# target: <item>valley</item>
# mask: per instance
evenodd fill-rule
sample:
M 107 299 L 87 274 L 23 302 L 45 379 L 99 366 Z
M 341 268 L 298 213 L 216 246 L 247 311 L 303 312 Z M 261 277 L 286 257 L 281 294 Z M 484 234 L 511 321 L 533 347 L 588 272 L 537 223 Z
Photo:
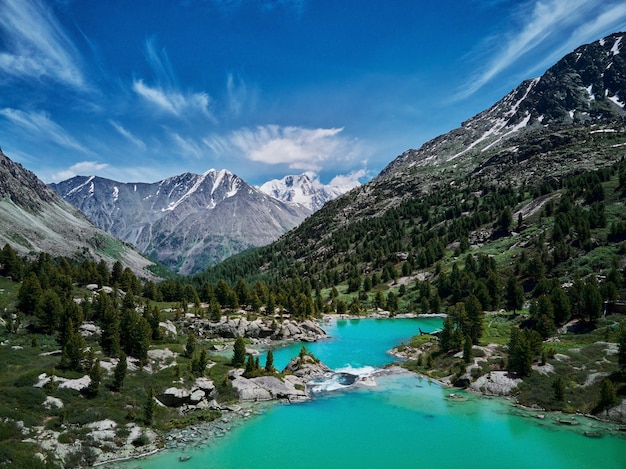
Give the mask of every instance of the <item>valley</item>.
M 626 93 L 623 33 L 617 33 L 569 53 L 539 78 L 526 81 L 496 104 L 451 131 L 397 157 L 372 181 L 324 203 L 315 213 L 275 200 L 226 171 L 186 174 L 153 184 L 123 184 L 97 177 L 77 177 L 54 188 L 122 242 L 95 227 L 31 173 L 2 154 L 0 229 L 1 348 L 0 381 L 0 462 L 21 467 L 80 467 L 153 452 L 167 445 L 177 430 L 251 417 L 248 401 L 272 400 L 331 406 L 334 398 L 315 400 L 307 387 L 333 374 L 309 348 L 323 351 L 325 344 L 336 345 L 324 329 L 368 321 L 403 327 L 387 345 L 404 368 L 444 385 L 504 397 L 543 416 L 554 411 L 564 421 L 585 413 L 585 430 L 597 437 L 594 421 L 603 421 L 599 445 L 585 441 L 585 448 L 609 447 L 603 465 L 614 463 L 610 451 L 622 449 L 626 410 L 626 117 L 621 99 Z M 422 384 L 411 379 L 387 382 L 398 405 L 428 420 L 431 415 L 411 401 Z M 396 359 L 377 349 L 376 363 L 352 361 L 347 351 L 332 352 L 334 370 L 372 366 L 383 368 Z M 274 365 L 272 355 L 290 347 L 300 348 L 289 364 Z M 438 404 L 448 406 L 458 393 L 435 384 Z M 347 400 L 382 394 L 372 385 L 370 391 L 346 392 Z M 351 345 L 365 355 L 375 338 L 367 336 Z M 278 212 L 287 217 L 269 220 L 278 230 L 270 232 L 265 223 Z M 233 231 L 245 235 L 241 241 L 225 240 Z M 207 234 L 206 223 L 226 231 Z M 261 241 L 248 239 L 257 232 L 268 236 Z M 164 264 L 155 266 L 139 250 Z M 461 403 L 472 395 L 460 389 Z

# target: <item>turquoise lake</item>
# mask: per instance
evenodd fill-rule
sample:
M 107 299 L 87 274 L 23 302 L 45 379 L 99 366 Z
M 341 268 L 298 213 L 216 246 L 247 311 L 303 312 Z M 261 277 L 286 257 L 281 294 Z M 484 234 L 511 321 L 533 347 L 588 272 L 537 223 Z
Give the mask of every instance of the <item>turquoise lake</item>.
M 547 414 L 544 420 L 537 419 L 533 413 L 520 410 L 503 399 L 491 399 L 444 388 L 416 375 L 406 373 L 376 377 L 376 387 L 341 390 L 318 396 L 306 403 L 268 405 L 264 411 L 232 429 L 225 437 L 212 439 L 200 446 L 179 451 L 169 450 L 146 459 L 133 461 L 117 467 L 150 469 L 159 468 L 255 469 L 278 468 L 402 468 L 425 467 L 446 468 L 468 467 L 491 468 L 626 468 L 626 439 L 615 431 L 615 427 L 577 416 L 580 425 L 571 427 L 557 424 L 557 415 Z M 333 339 L 304 345 L 332 368 L 378 367 L 393 361 L 386 351 L 422 330 L 430 331 L 440 327 L 441 319 L 407 319 L 385 320 L 364 319 L 340 321 L 325 326 Z M 276 368 L 281 368 L 300 351 L 302 344 L 294 344 L 286 348 L 273 351 Z M 584 430 L 602 431 L 602 438 L 590 438 L 583 435 Z M 463 395 L 463 400 L 448 399 L 451 392 Z M 179 460 L 181 455 L 191 457 L 186 463 Z

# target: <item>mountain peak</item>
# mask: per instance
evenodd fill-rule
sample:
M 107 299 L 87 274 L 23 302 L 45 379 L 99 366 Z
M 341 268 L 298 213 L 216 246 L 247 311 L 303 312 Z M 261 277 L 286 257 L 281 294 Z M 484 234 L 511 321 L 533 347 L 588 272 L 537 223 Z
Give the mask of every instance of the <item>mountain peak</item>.
M 311 171 L 307 171 L 299 175 L 289 175 L 282 178 L 268 181 L 259 187 L 261 191 L 275 198 L 289 203 L 302 205 L 313 211 L 317 211 L 327 202 L 342 195 L 358 185 L 358 183 L 348 186 L 342 186 L 330 184 L 326 185 L 321 183 L 317 174 Z
M 408 150 L 393 161 L 382 171 L 378 178 L 386 178 L 397 171 L 408 171 L 417 166 L 432 165 L 448 167 L 459 164 L 470 165 L 472 160 L 479 160 L 498 148 L 517 147 L 512 141 L 529 132 L 539 132 L 564 126 L 588 126 L 626 117 L 626 43 L 623 39 L 626 33 L 621 32 L 612 34 L 596 42 L 581 46 L 561 59 L 540 77 L 526 80 L 490 108 L 463 122 L 461 126 L 426 143 L 417 150 Z
M 143 252 L 154 257 L 174 270 L 185 274 L 197 272 L 229 256 L 251 247 L 268 244 L 301 222 L 311 212 L 304 207 L 292 206 L 270 197 L 251 186 L 230 171 L 210 169 L 199 175 L 188 172 L 153 183 L 123 183 L 101 178 L 87 178 L 73 179 L 51 185 L 62 197 L 79 209 L 100 228 L 134 245 Z

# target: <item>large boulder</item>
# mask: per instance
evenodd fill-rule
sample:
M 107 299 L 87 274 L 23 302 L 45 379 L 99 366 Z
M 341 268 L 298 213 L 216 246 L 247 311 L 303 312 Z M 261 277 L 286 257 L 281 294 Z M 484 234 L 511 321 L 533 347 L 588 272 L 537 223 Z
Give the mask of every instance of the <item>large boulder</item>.
M 288 379 L 282 380 L 275 376 L 264 376 L 247 379 L 237 372 L 231 375 L 231 382 L 238 395 L 240 401 L 264 401 L 276 399 L 286 399 L 290 401 L 299 400 L 307 399 L 303 381 L 292 376 Z
M 253 380 L 238 376 L 231 381 L 232 386 L 236 391 L 240 400 L 243 401 L 265 401 L 273 399 L 272 395 L 269 391 L 253 381 Z

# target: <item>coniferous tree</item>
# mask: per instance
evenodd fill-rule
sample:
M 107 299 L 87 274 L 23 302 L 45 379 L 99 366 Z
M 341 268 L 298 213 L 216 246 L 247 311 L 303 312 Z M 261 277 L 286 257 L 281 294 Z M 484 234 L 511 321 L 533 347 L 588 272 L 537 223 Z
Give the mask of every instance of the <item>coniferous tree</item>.
M 609 408 L 614 405 L 617 400 L 616 390 L 611 380 L 605 378 L 602 382 L 600 388 L 600 398 L 598 406 L 601 409 L 606 409 L 608 413 Z
M 147 425 L 152 425 L 154 419 L 155 409 L 156 407 L 154 390 L 151 386 L 148 391 L 148 396 L 144 408 L 144 420 Z
M 242 337 L 238 337 L 235 341 L 234 346 L 234 350 L 232 359 L 231 364 L 236 367 L 241 367 L 245 364 L 246 356 L 246 349 L 244 340 Z
M 603 300 L 596 282 L 594 278 L 590 278 L 585 282 L 583 290 L 582 299 L 584 313 L 589 319 L 592 324 L 595 324 L 602 312 Z
M 45 332 L 49 334 L 55 332 L 60 321 L 62 311 L 62 304 L 56 292 L 52 288 L 44 290 L 35 307 L 35 314 L 39 327 Z
M 539 298 L 531 303 L 530 311 L 531 317 L 536 321 L 536 330 L 544 339 L 550 336 L 555 331 L 554 314 L 554 309 L 549 297 L 545 295 L 541 295 Z
M 194 355 L 196 350 L 196 338 L 194 333 L 190 332 L 189 334 L 188 332 L 185 348 L 185 356 L 191 359 Z
M 469 297 L 465 303 L 466 319 L 466 327 L 464 328 L 466 333 L 471 339 L 472 343 L 477 345 L 482 336 L 484 326 L 483 323 L 484 316 L 482 306 L 476 297 L 472 295 Z
M 473 358 L 472 339 L 470 335 L 469 334 L 465 336 L 464 342 L 463 355 L 463 359 L 466 363 L 470 363 L 471 362 Z
M 127 372 L 127 357 L 123 350 L 120 354 L 118 362 L 114 369 L 114 373 L 112 386 L 113 390 L 118 391 L 122 388 L 124 379 L 125 379 Z
M 89 376 L 90 382 L 86 389 L 86 394 L 90 397 L 95 397 L 98 395 L 103 373 L 101 369 L 100 362 L 98 358 L 92 352 L 90 355 L 90 363 L 91 361 Z
M 508 346 L 508 362 L 507 369 L 512 372 L 525 376 L 530 375 L 532 369 L 533 355 L 532 347 L 525 332 L 516 327 L 512 327 L 510 335 L 510 340 Z
M 60 367 L 78 371 L 83 368 L 84 350 L 86 347 L 86 342 L 80 333 L 74 331 L 70 319 L 70 324 L 67 341 L 63 347 Z
M 523 304 L 524 297 L 524 293 L 523 289 L 517 280 L 514 276 L 510 276 L 507 281 L 506 292 L 506 308 L 514 313 L 518 310 L 522 308 Z
M 554 381 L 552 386 L 554 391 L 554 396 L 555 400 L 559 401 L 563 401 L 565 398 L 565 385 L 564 381 L 561 376 L 557 376 L 557 377 Z
M 102 331 L 100 343 L 104 354 L 108 356 L 118 356 L 121 350 L 120 326 L 121 324 L 120 315 L 118 310 L 109 300 L 102 314 L 101 327 L 102 325 Z
M 273 352 L 270 348 L 267 353 L 265 367 L 265 372 L 268 374 L 272 374 L 276 372 L 276 369 L 274 368 L 273 361 L 274 360 L 273 356 Z
M 564 324 L 570 319 L 571 315 L 571 307 L 569 299 L 567 295 L 563 289 L 558 285 L 552 289 L 552 291 L 550 294 L 550 299 L 553 307 L 554 315 L 554 320 L 555 324 L 560 325 Z

